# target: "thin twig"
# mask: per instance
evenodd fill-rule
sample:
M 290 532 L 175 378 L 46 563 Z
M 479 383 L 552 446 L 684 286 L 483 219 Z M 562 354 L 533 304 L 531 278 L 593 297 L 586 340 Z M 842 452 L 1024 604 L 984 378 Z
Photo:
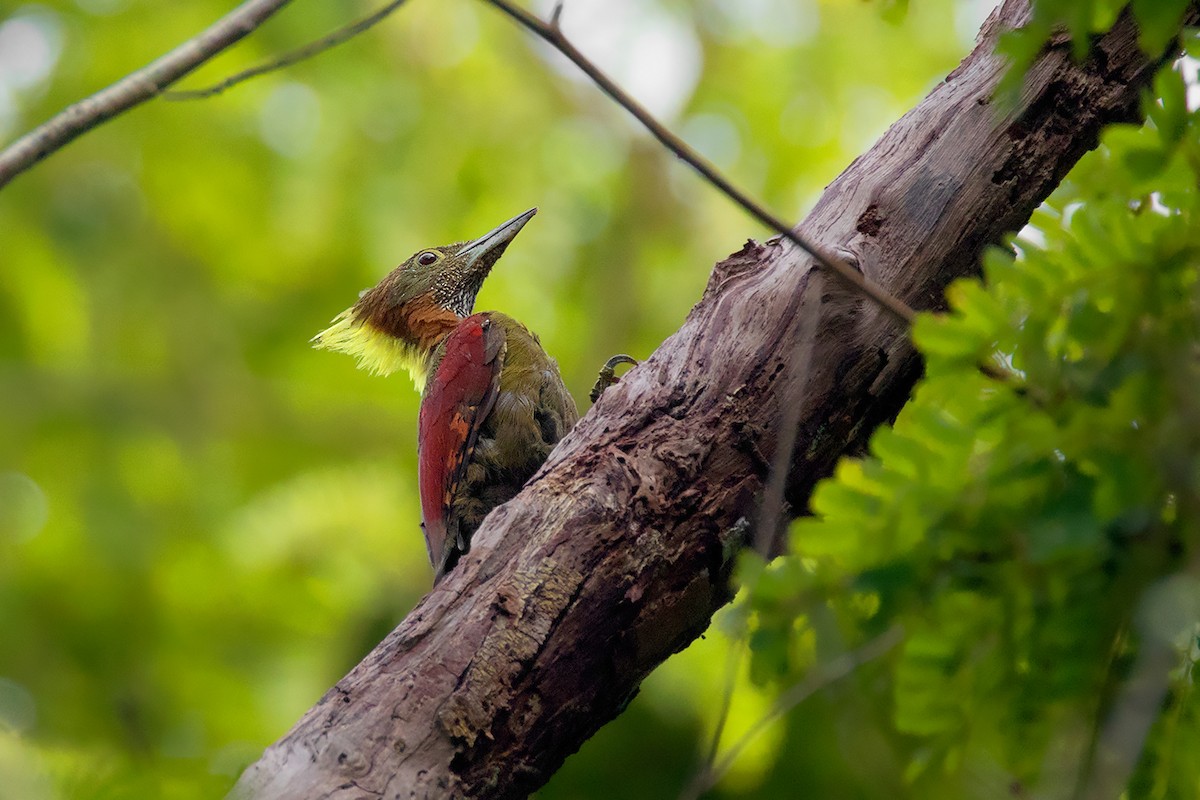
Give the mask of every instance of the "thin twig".
M 807 253 L 824 269 L 836 275 L 907 325 L 913 324 L 914 312 L 907 304 L 867 277 L 844 260 L 822 249 L 799 235 L 785 222 L 731 183 L 717 169 L 682 140 L 657 121 L 648 111 L 616 84 L 587 58 L 566 38 L 558 24 L 559 12 L 553 15 L 549 24 L 507 0 L 487 0 L 527 29 L 553 46 L 593 80 L 603 92 L 637 118 L 658 141 L 691 166 L 724 194 L 753 216 Z
M 739 635 L 737 639 L 731 642 L 729 651 L 727 655 L 726 674 L 722 694 L 722 699 L 709 748 L 701 765 L 701 775 L 711 770 L 718 754 L 720 743 L 732 704 L 732 700 L 744 649 L 745 637 Z
M 1148 636 L 1148 641 L 1143 642 L 1131 673 L 1124 683 L 1110 713 L 1100 729 L 1090 765 L 1078 796 L 1084 800 L 1098 800 L 1121 797 L 1142 753 L 1151 728 L 1161 714 L 1163 699 L 1170 689 L 1170 673 L 1179 656 L 1170 643 Z
M 175 101 L 193 100 L 215 96 L 238 84 L 255 77 L 282 69 L 313 57 L 334 47 L 375 26 L 404 4 L 408 0 L 393 0 L 374 12 L 307 44 L 287 52 L 271 60 L 233 74 L 214 84 L 198 89 L 163 92 L 164 99 Z
M 714 767 L 698 775 L 680 796 L 680 800 L 696 800 L 706 791 L 714 786 L 729 770 L 746 747 L 772 722 L 817 692 L 848 675 L 861 665 L 880 657 L 897 645 L 903 637 L 903 629 L 899 626 L 894 626 L 858 648 L 831 660 L 816 668 L 803 680 L 790 688 L 778 697 L 769 711 L 761 718 L 731 747 Z
M 1175 639 L 1179 632 L 1161 627 L 1172 615 L 1166 608 L 1181 602 L 1171 589 L 1173 581 L 1195 582 L 1200 575 L 1200 556 L 1192 556 L 1183 570 L 1171 577 L 1162 579 L 1143 592 L 1135 614 L 1140 641 L 1137 656 L 1093 742 L 1089 759 L 1076 796 L 1082 800 L 1096 800 L 1120 796 L 1125 790 L 1143 752 L 1152 727 L 1163 713 L 1163 701 L 1171 690 L 1172 670 L 1182 659 L 1185 663 L 1191 659 L 1191 648 L 1181 655 Z M 1181 493 L 1178 519 L 1195 519 L 1200 510 L 1200 493 L 1188 491 Z
M 71 105 L 0 152 L 0 188 L 10 182 L 14 177 L 63 147 L 82 134 L 117 115 L 158 95 L 166 88 L 256 29 L 267 19 L 292 0 L 247 0 L 201 33 L 186 41 L 163 56 L 104 89 Z

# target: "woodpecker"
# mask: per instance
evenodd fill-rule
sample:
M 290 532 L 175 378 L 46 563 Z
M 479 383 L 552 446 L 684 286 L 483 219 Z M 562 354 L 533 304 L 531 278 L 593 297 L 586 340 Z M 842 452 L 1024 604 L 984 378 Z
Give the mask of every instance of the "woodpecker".
M 535 207 L 511 219 L 476 240 L 423 249 L 398 266 L 313 339 L 314 346 L 353 355 L 359 367 L 384 376 L 406 368 L 422 395 L 418 421 L 418 482 L 424 538 L 437 583 L 469 549 L 473 533 L 492 508 L 511 499 L 542 464 L 555 444 L 572 428 L 579 417 L 574 400 L 564 385 L 556 362 L 545 352 L 537 336 L 510 316 L 494 311 L 472 313 L 477 293 L 487 275 L 519 231 L 537 213 Z

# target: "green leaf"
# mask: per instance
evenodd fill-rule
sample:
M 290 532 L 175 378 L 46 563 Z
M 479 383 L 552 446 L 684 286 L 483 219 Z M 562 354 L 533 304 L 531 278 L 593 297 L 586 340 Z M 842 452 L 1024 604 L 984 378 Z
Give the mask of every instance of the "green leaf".
M 893 24 L 900 24 L 906 19 L 909 7 L 909 0 L 881 0 L 882 7 L 881 14 L 882 18 L 887 22 Z
M 788 674 L 790 640 L 786 632 L 777 627 L 771 627 L 760 627 L 752 632 L 749 639 L 749 647 L 752 654 L 752 662 L 751 675 L 754 682 L 762 685 Z
M 872 438 L 870 444 L 871 451 L 890 469 L 908 478 L 917 479 L 927 474 L 934 463 L 931 451 L 917 440 L 896 432 L 893 428 L 883 427 Z
M 1170 42 L 1178 37 L 1184 13 L 1188 4 L 1188 0 L 1132 0 L 1131 6 L 1139 27 L 1139 44 L 1149 54 L 1156 57 L 1162 54 Z
M 995 295 L 987 291 L 976 278 L 956 280 L 947 290 L 947 297 L 955 311 L 958 319 L 965 327 L 978 334 L 982 340 L 994 339 L 1009 328 L 1009 319 L 1006 310 Z
M 895 682 L 895 723 L 898 730 L 916 735 L 929 736 L 953 732 L 961 729 L 964 723 L 963 699 L 953 687 L 952 680 L 961 657 L 958 646 L 951 638 L 928 631 L 911 635 L 905 644 L 902 657 L 896 669 Z
M 1102 33 L 1108 31 L 1116 21 L 1128 0 L 1094 0 L 1092 7 L 1091 32 L 1096 33 Z
M 963 361 L 971 361 L 981 358 L 986 348 L 986 343 L 978 333 L 970 331 L 958 321 L 948 315 L 923 313 L 917 316 L 913 329 L 913 340 L 918 347 L 927 357 Z
M 1174 145 L 1181 140 L 1185 132 L 1189 115 L 1187 104 L 1187 88 L 1182 75 L 1173 69 L 1164 69 L 1159 71 L 1154 81 L 1154 95 L 1149 98 L 1146 103 L 1147 114 L 1157 127 L 1160 137 L 1165 145 Z
M 1123 154 L 1125 164 L 1132 174 L 1141 180 L 1150 180 L 1158 176 L 1165 168 L 1168 162 L 1168 154 L 1158 148 L 1150 148 L 1138 147 L 1127 149 Z

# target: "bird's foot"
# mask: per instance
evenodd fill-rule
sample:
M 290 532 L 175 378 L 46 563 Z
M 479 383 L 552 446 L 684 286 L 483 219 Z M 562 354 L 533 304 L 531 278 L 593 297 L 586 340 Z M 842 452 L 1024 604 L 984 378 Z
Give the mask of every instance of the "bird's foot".
M 618 354 L 609 359 L 601 369 L 590 394 L 591 403 L 595 404 L 603 392 L 612 385 L 618 382 L 619 378 L 614 374 L 617 366 L 624 363 L 635 366 L 639 363 L 630 356 L 623 354 Z

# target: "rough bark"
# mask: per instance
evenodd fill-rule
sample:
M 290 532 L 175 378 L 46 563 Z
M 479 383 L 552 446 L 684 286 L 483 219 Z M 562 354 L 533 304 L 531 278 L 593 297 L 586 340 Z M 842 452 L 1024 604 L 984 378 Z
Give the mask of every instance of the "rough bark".
M 624 707 L 649 671 L 705 630 L 713 612 L 727 600 L 730 559 L 740 546 L 738 518 L 751 517 L 774 458 L 774 423 L 785 403 L 802 402 L 798 444 L 792 455 L 788 498 L 802 509 L 813 484 L 903 405 L 921 367 L 903 328 L 876 307 L 811 268 L 810 261 L 790 246 L 751 242 L 714 268 L 707 290 L 681 329 L 599 401 L 518 497 L 492 514 L 476 535 L 472 551 L 359 666 L 343 679 L 244 775 L 235 793 L 262 798 L 366 798 L 521 797 L 545 782 L 566 756 Z M 1015 109 L 997 108 L 991 95 L 1005 67 L 991 52 L 999 30 L 1021 23 L 1028 13 L 1024 0 L 1008 0 L 988 21 L 972 54 L 833 183 L 800 228 L 808 238 L 850 254 L 865 272 L 916 308 L 938 307 L 948 281 L 975 272 L 981 248 L 1020 227 L 1109 122 L 1135 119 L 1138 96 L 1155 64 L 1137 49 L 1134 25 L 1126 18 L 1098 42 L 1086 63 L 1073 63 L 1065 46 L 1048 48 L 1029 73 L 1025 90 Z M 787 390 L 791 356 L 805 331 L 816 331 L 801 393 Z

